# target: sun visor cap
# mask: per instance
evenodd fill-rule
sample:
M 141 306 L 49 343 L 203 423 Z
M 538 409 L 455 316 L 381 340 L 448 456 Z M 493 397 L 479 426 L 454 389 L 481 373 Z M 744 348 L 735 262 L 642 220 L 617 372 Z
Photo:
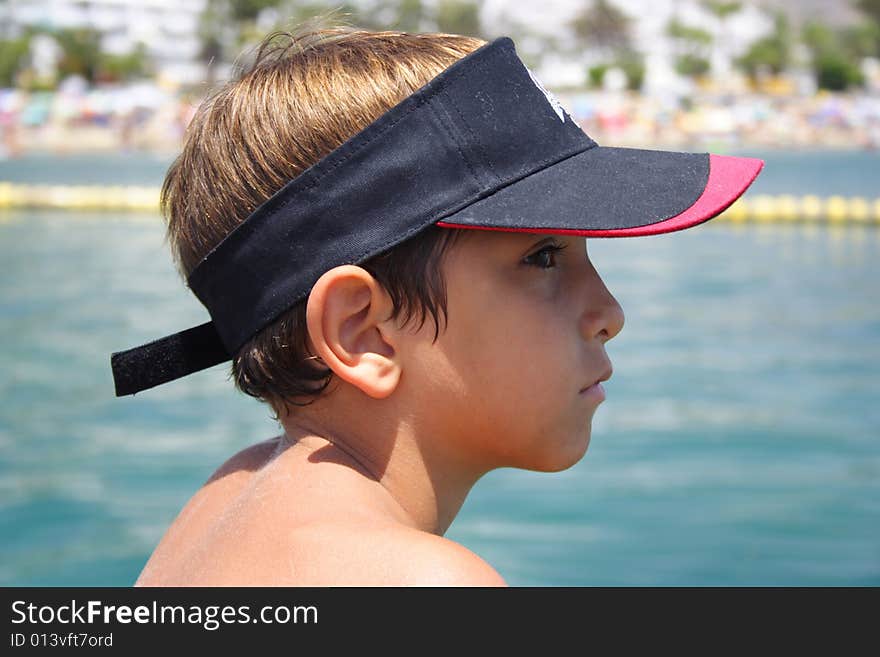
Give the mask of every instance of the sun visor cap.
M 209 323 L 115 355 L 111 360 L 119 394 L 130 394 L 227 360 L 252 336 L 306 296 L 319 276 L 336 265 L 361 263 L 420 233 L 430 225 L 546 232 L 573 230 L 623 236 L 639 226 L 657 225 L 683 214 L 705 196 L 713 167 L 710 155 L 603 148 L 586 135 L 519 59 L 512 39 L 502 36 L 462 58 L 279 190 L 213 249 L 191 273 L 188 285 L 211 314 Z M 724 186 L 731 198 L 715 199 L 718 213 L 748 186 L 740 183 L 751 174 L 738 173 L 737 185 Z M 194 335 L 207 339 L 209 346 L 192 355 Z M 158 356 L 165 366 L 153 372 L 149 363 Z M 714 212 L 706 206 L 702 221 Z M 679 229 L 670 224 L 659 233 Z

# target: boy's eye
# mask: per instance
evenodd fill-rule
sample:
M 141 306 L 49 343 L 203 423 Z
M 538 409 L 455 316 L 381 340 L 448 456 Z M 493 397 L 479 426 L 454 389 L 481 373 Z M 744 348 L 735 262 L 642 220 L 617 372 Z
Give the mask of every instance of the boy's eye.
M 523 259 L 524 263 L 530 266 L 534 266 L 544 270 L 556 267 L 556 255 L 567 247 L 568 245 L 550 244 Z

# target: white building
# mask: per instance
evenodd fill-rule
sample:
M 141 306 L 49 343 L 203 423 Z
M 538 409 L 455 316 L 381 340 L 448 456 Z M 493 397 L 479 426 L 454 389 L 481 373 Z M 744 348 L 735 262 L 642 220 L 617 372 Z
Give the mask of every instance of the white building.
M 205 0 L 7 0 L 0 4 L 0 24 L 6 33 L 13 33 L 26 26 L 37 26 L 51 29 L 85 27 L 95 28 L 102 33 L 102 47 L 107 53 L 121 54 L 132 52 L 142 42 L 155 66 L 160 78 L 172 83 L 178 82 L 193 83 L 204 79 L 204 68 L 198 61 L 200 46 L 198 30 L 200 16 L 206 4 Z

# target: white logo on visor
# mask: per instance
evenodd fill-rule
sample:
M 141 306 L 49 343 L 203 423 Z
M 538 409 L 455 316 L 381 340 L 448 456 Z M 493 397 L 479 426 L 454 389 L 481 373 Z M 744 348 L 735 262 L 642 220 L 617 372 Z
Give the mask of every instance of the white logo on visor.
M 542 92 L 561 121 L 565 122 L 565 116 L 564 111 L 561 105 L 554 95 L 543 87 L 543 86 L 528 67 L 525 67 L 537 88 Z

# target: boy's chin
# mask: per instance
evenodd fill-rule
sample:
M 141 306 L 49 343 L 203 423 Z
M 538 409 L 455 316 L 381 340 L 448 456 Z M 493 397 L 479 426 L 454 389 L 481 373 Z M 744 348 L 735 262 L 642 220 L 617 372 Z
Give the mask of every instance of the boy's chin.
M 590 433 L 588 429 L 585 435 L 579 436 L 577 440 L 573 440 L 563 445 L 556 445 L 556 449 L 541 454 L 528 469 L 540 472 L 558 472 L 566 470 L 578 463 L 585 455 L 588 449 L 590 441 Z

